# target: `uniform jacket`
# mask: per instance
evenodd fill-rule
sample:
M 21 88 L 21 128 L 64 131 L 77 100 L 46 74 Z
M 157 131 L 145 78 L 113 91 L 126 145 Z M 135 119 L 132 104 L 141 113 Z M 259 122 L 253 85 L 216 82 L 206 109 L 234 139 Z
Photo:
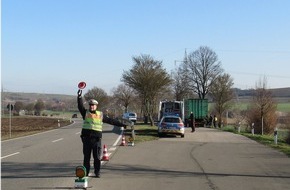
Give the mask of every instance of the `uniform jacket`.
M 118 127 L 126 126 L 123 123 L 115 119 L 110 118 L 106 115 L 103 115 L 103 119 L 102 121 L 103 123 L 107 123 L 116 126 L 120 126 Z M 102 138 L 102 132 L 93 130 L 86 129 L 82 129 L 82 135 L 83 137 L 88 136 L 94 136 L 100 138 Z M 90 110 L 85 109 L 84 104 L 83 106 L 83 101 L 82 97 L 77 97 L 78 107 L 80 113 L 81 113 L 83 120 L 85 120 L 86 112 Z M 93 113 L 95 112 L 90 112 Z

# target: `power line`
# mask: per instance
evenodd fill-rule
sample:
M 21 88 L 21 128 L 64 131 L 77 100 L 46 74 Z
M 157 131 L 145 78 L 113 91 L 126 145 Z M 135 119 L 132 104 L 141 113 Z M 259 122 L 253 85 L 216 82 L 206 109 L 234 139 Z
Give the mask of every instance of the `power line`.
M 290 54 L 290 50 L 225 50 L 219 49 L 221 50 L 217 50 L 215 51 L 222 52 L 230 52 L 245 53 L 273 53 L 286 54 Z
M 264 76 L 274 78 L 283 78 L 290 79 L 290 76 L 275 75 L 265 74 L 251 73 L 243 72 L 231 71 L 227 71 L 230 73 L 238 74 L 242 75 L 246 75 L 259 76 Z

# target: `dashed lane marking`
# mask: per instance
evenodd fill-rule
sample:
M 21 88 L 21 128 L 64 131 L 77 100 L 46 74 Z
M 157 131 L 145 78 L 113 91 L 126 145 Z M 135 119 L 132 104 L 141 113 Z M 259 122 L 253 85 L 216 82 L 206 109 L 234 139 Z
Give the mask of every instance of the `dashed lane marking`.
M 52 141 L 53 143 L 63 140 L 63 138 L 62 138 Z
M 2 157 L 0 158 L 2 159 L 16 155 L 21 153 L 19 152 L 15 152 L 17 153 L 13 153 Z

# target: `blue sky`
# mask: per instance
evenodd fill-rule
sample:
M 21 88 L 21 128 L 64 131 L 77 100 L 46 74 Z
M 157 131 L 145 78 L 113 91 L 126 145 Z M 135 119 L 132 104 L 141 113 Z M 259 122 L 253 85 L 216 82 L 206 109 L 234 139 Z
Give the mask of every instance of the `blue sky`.
M 154 59 L 163 61 L 163 66 L 169 73 L 176 68 L 175 62 L 183 59 L 185 52 L 190 53 L 196 50 L 201 46 L 207 46 L 217 53 L 223 69 L 233 77 L 235 87 L 244 89 L 249 88 L 255 88 L 257 82 L 265 76 L 269 88 L 290 87 L 290 0 L 141 0 L 110 0 L 106 1 L 96 0 L 2 0 L 2 10 L 1 39 L 2 43 L 1 72 L 1 81 L 4 91 L 47 93 L 76 95 L 78 82 L 84 81 L 88 84 L 86 90 L 95 87 L 103 88 L 109 95 L 111 90 L 119 85 L 122 74 L 133 67 L 132 56 L 147 54 L 151 55 Z

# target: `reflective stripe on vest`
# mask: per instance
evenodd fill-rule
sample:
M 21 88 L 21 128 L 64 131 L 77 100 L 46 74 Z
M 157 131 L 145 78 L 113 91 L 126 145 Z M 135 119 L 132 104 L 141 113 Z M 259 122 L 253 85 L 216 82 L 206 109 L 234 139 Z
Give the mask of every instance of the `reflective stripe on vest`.
M 98 131 L 102 132 L 100 131 L 102 131 L 102 127 L 103 121 L 102 123 L 103 117 L 103 116 L 102 112 L 98 111 L 95 112 L 97 113 L 91 113 L 87 111 L 84 122 L 83 123 L 83 129 L 88 129 Z

